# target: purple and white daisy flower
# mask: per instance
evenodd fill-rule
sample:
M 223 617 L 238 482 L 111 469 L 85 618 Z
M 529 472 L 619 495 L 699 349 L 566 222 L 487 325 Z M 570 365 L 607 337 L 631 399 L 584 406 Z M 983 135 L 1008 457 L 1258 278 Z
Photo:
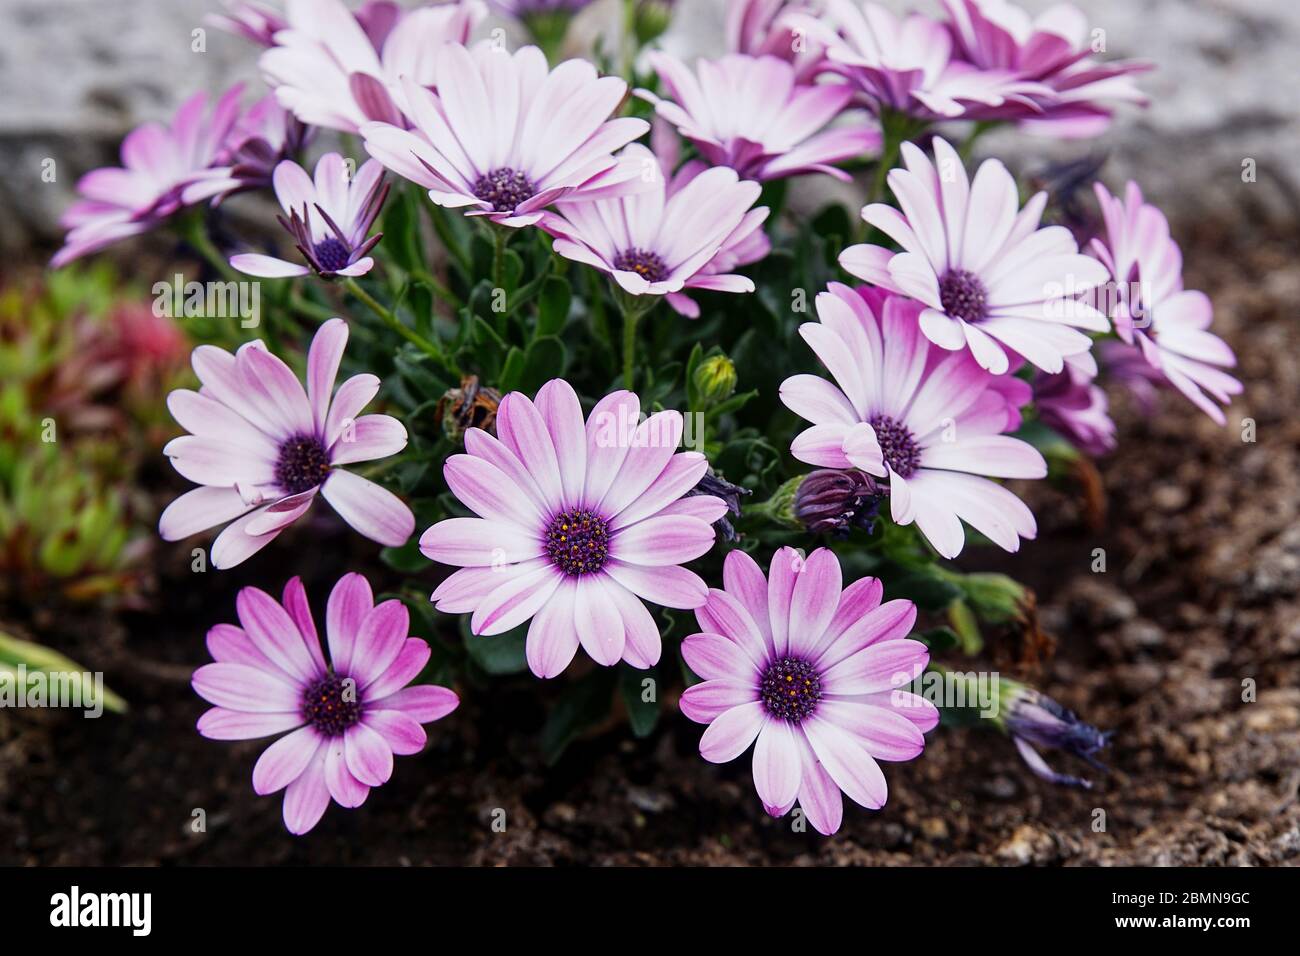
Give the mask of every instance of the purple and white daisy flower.
M 806 558 L 787 546 L 774 554 L 767 579 L 752 558 L 738 550 L 726 556 L 723 590 L 710 589 L 707 602 L 695 611 L 702 632 L 686 637 L 680 649 L 687 664 L 703 681 L 685 689 L 680 707 L 689 719 L 709 725 L 700 742 L 700 755 L 716 764 L 736 759 L 754 743 L 753 772 L 756 791 L 769 815 L 784 816 L 797 802 L 815 829 L 828 836 L 839 829 L 844 808 L 841 793 L 868 809 L 880 809 L 887 801 L 887 783 L 878 761 L 910 761 L 924 750 L 924 734 L 939 722 L 935 705 L 903 688 L 920 676 L 930 658 L 924 644 L 907 638 L 917 617 L 914 603 L 902 599 L 881 603 L 882 585 L 876 578 L 863 578 L 842 589 L 841 565 L 832 551 L 820 548 Z
M 1145 202 L 1137 183 L 1129 182 L 1123 201 L 1115 197 L 1099 182 L 1094 187 L 1103 212 L 1106 236 L 1093 239 L 1090 248 L 1108 271 L 1110 282 L 1105 289 L 1117 333 L 1126 344 L 1137 346 L 1147 363 L 1219 425 L 1227 420 L 1218 403 L 1226 405 L 1243 389 L 1241 382 L 1223 370 L 1237 364 L 1232 348 L 1208 330 L 1213 318 L 1213 305 L 1204 293 L 1183 288 L 1181 249 L 1171 237 L 1167 218 L 1155 207 Z
M 809 81 L 820 67 L 825 52 L 819 44 L 805 35 L 805 31 L 791 22 L 791 17 L 814 13 L 812 7 L 804 0 L 727 0 L 724 28 L 725 46 L 729 52 L 758 56 L 772 56 L 792 63 L 801 82 Z
M 275 168 L 280 162 L 298 156 L 314 135 L 314 131 L 280 106 L 272 93 L 255 102 L 237 121 L 228 136 L 225 175 L 203 180 L 187 188 L 186 201 L 195 201 L 208 195 L 214 196 L 214 206 L 235 193 L 271 186 Z
M 242 37 L 255 44 L 266 48 L 273 47 L 275 34 L 289 25 L 279 12 L 263 4 L 246 0 L 221 0 L 225 13 L 207 14 L 204 19 L 210 25 Z
M 1062 370 L 1066 358 L 1090 351 L 1092 340 L 1085 332 L 1105 332 L 1111 328 L 1106 316 L 1078 297 L 1107 281 L 1106 269 L 1080 251 L 1071 232 L 1061 225 L 1038 228 L 1047 198 L 1045 192 L 1034 195 L 1021 210 L 1015 180 L 998 159 L 985 160 L 971 182 L 956 151 L 942 138 L 934 137 L 935 162 L 911 142 L 901 145 L 905 167 L 889 171 L 888 182 L 903 211 L 882 203 L 867 205 L 861 217 L 899 244 L 903 252 L 872 244 L 853 245 L 841 254 L 840 263 L 851 275 L 922 302 L 921 327 L 929 340 L 948 350 L 969 349 L 981 366 L 999 375 L 1008 371 L 1014 352 L 1048 373 Z
M 727 503 L 711 495 L 687 496 L 705 474 L 709 462 L 698 452 L 676 452 L 684 428 L 681 414 L 664 410 L 640 422 L 639 397 L 628 391 L 614 392 L 598 402 L 585 422 L 576 393 L 558 378 L 544 385 L 533 401 L 518 391 L 505 396 L 498 407 L 495 437 L 476 427 L 465 432 L 466 454 L 450 456 L 443 472 L 454 495 L 479 517 L 450 518 L 431 526 L 420 539 L 420 550 L 432 560 L 461 568 L 441 583 L 431 596 L 440 612 L 472 615 L 470 629 L 476 635 L 496 635 L 530 620 L 525 653 L 533 674 L 548 679 L 565 670 L 580 645 L 595 662 L 609 667 L 621 659 L 640 669 L 655 665 L 661 654 L 660 630 L 642 600 L 673 608 L 697 608 L 708 591 L 698 575 L 679 566 L 708 552 L 716 538 L 711 524 L 726 513 Z
M 844 77 L 860 91 L 875 110 L 900 113 L 927 121 L 992 118 L 1011 106 L 1038 111 L 1036 98 L 1051 94 L 1049 87 L 1027 80 L 1008 70 L 983 69 L 954 57 L 952 37 L 944 25 L 920 13 L 901 18 L 873 1 L 856 4 L 848 0 L 826 0 L 823 17 L 798 16 L 793 20 L 826 48 L 825 69 Z
M 174 541 L 230 521 L 211 548 L 211 563 L 218 569 L 232 568 L 266 546 L 306 511 L 319 493 L 354 530 L 381 544 L 395 547 L 406 543 L 414 529 L 414 517 L 408 506 L 389 490 L 341 467 L 348 464 L 384 458 L 402 451 L 407 442 L 407 430 L 396 418 L 378 413 L 356 417 L 378 392 L 381 380 L 365 372 L 347 379 L 335 393 L 334 384 L 348 335 L 346 322 L 336 317 L 320 326 L 308 354 L 306 391 L 289 367 L 257 340 L 244 344 L 234 356 L 216 346 L 202 345 L 193 351 L 192 366 L 203 387 L 197 392 L 181 388 L 168 395 L 168 408 L 188 434 L 170 441 L 163 451 L 181 475 L 201 486 L 172 501 L 160 518 L 159 531 L 164 540 Z
M 1067 363 L 1066 368 L 1055 374 L 1039 372 L 1032 383 L 1034 405 L 1041 421 L 1066 437 L 1086 454 L 1097 457 L 1107 454 L 1116 447 L 1116 426 L 1109 414 L 1109 403 L 1105 393 L 1095 382 L 1095 367 L 1092 372 L 1073 363 Z
M 854 124 L 830 126 L 855 94 L 846 84 L 799 84 L 793 65 L 776 57 L 733 54 L 714 60 L 700 59 L 693 70 L 668 53 L 653 50 L 647 57 L 665 88 L 665 99 L 647 90 L 637 90 L 637 95 L 655 105 L 657 114 L 677 127 L 679 133 L 692 142 L 711 165 L 732 167 L 740 177 L 761 182 L 811 172 L 824 172 L 847 182 L 852 177 L 832 164 L 879 151 L 881 132 L 863 113 Z
M 740 293 L 753 292 L 753 280 L 725 271 L 764 257 L 771 246 L 760 228 L 770 212 L 766 207 L 750 208 L 762 192 L 758 183 L 741 180 L 733 169 L 689 162 L 667 182 L 653 154 L 638 143 L 624 149 L 622 158 L 648 171 L 652 188 L 638 195 L 592 202 L 562 202 L 543 220 L 542 227 L 556 237 L 553 246 L 555 253 L 609 274 L 623 291 L 631 295 L 667 296 L 671 307 L 690 318 L 699 316 L 699 306 L 683 292 L 684 288 Z
M 337 276 L 354 277 L 367 274 L 375 263 L 368 253 L 381 238 L 383 233 L 368 235 L 388 193 L 381 165 L 373 160 L 364 163 L 354 177 L 350 177 L 348 165 L 338 153 L 327 153 L 316 165 L 314 181 L 298 163 L 286 160 L 276 166 L 273 177 L 276 195 L 286 216 L 276 218 L 291 235 L 307 263 L 296 263 L 261 254 L 238 254 L 230 258 L 231 266 L 243 273 L 270 278 L 302 276 L 313 272 L 327 278 Z
M 339 0 L 287 0 L 287 27 L 274 34 L 275 45 L 263 53 L 258 63 L 266 82 L 273 88 L 280 103 L 306 124 L 354 133 L 371 120 L 406 126 L 407 103 L 403 80 L 420 88 L 434 85 L 436 66 L 448 44 L 466 43 L 472 30 L 487 14 L 482 0 L 467 0 L 411 9 L 383 0 L 369 2 L 354 14 Z
M 442 48 L 436 59 L 436 93 L 404 80 L 412 131 L 382 121 L 362 126 L 368 152 L 396 174 L 427 188 L 432 202 L 513 228 L 538 223 L 545 208 L 560 199 L 589 200 L 625 195 L 646 189 L 640 164 L 618 161 L 612 154 L 650 129 L 647 121 L 628 117 L 610 119 L 626 95 L 627 83 L 615 76 L 599 77 L 593 65 L 581 59 L 568 60 L 550 71 L 541 49 L 528 45 L 511 54 L 486 40 L 469 49 L 456 44 Z
M 228 136 L 239 115 L 242 86 L 237 84 L 221 97 L 208 115 L 208 94 L 200 92 L 186 100 L 177 111 L 170 125 L 153 122 L 142 124 L 126 136 L 121 147 L 122 166 L 95 169 L 78 180 L 77 191 L 81 197 L 62 216 L 59 223 L 69 230 L 63 247 L 51 258 L 51 267 L 56 268 L 126 238 L 148 232 L 185 207 L 196 204 L 211 195 L 204 186 L 204 180 L 228 178 L 223 166 L 228 156 Z
M 214 706 L 201 716 L 196 727 L 205 738 L 220 740 L 249 740 L 284 734 L 263 752 L 253 768 L 253 788 L 261 796 L 284 790 L 283 818 L 288 831 L 300 835 L 314 828 L 332 801 L 350 809 L 362 805 L 371 790 L 391 778 L 394 755 L 418 754 L 427 740 L 423 724 L 439 720 L 458 707 L 459 697 L 448 688 L 427 684 L 408 686 L 430 660 L 429 644 L 409 635 L 409 612 L 398 599 L 375 604 L 369 584 L 361 574 L 350 573 L 338 580 L 329 597 L 325 626 L 330 659 L 327 663 L 303 584 L 296 576 L 285 585 L 282 604 L 257 587 L 244 587 L 235 599 L 240 625 L 218 624 L 207 633 L 207 646 L 215 662 L 198 667 L 191 680 L 195 691 Z
M 1109 126 L 1115 104 L 1145 105 L 1146 99 L 1133 81 L 1132 74 L 1150 70 L 1150 64 L 1139 62 L 1101 62 L 1092 60 L 1087 18 L 1077 7 L 1067 3 L 1056 4 L 1035 18 L 1008 0 L 944 0 L 959 56 L 984 70 L 1005 70 L 1048 87 L 1050 96 L 1036 98 L 1039 110 L 1013 109 L 1009 114 L 1028 132 L 1065 138 L 1096 136 Z
M 1019 425 L 1021 391 L 1010 392 L 998 386 L 1003 380 L 982 369 L 968 353 L 939 350 L 923 337 L 916 317 L 922 306 L 911 300 L 833 284 L 815 300 L 819 321 L 800 325 L 800 334 L 830 371 L 836 385 L 812 374 L 795 375 L 782 384 L 779 397 L 788 408 L 814 424 L 795 438 L 790 449 L 796 459 L 824 468 L 855 468 L 888 480 L 890 514 L 897 525 L 914 523 L 942 556 L 953 559 L 964 548 L 963 520 L 1007 551 L 1017 551 L 1021 539 L 1036 535 L 1034 515 L 1014 493 L 989 478 L 1043 478 L 1047 470 L 1043 456 L 1029 444 L 1003 433 Z

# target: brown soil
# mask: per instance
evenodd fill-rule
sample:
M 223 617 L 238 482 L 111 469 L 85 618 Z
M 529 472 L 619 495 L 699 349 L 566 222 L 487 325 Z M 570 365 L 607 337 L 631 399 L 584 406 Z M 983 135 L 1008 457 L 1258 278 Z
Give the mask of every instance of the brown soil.
M 1029 775 L 1007 739 L 985 731 L 939 729 L 918 761 L 886 767 L 892 796 L 881 813 L 848 806 L 839 836 L 828 840 L 763 815 L 743 761 L 717 768 L 695 754 L 699 730 L 669 706 L 657 734 L 633 742 L 624 723 L 576 743 L 556 768 L 543 768 L 534 743 L 543 708 L 531 679 L 506 680 L 469 695 L 461 710 L 432 728 L 425 753 L 399 760 L 393 780 L 354 813 L 332 808 L 313 834 L 297 840 L 282 830 L 279 798 L 257 798 L 250 789 L 250 769 L 261 744 L 209 743 L 192 731 L 203 706 L 187 686 L 191 669 L 205 660 L 201 638 L 212 608 L 232 609 L 237 576 L 163 577 L 161 591 L 169 616 L 82 620 L 54 614 L 24 627 L 98 670 L 134 704 L 129 715 L 86 721 L 66 712 L 0 711 L 0 862 L 55 864 L 253 863 L 454 864 L 1293 864 L 1300 860 L 1300 367 L 1300 325 L 1288 304 L 1300 301 L 1295 243 L 1276 239 L 1241 242 L 1207 231 L 1190 242 L 1188 284 L 1213 294 L 1218 328 L 1238 350 L 1247 390 L 1222 430 L 1173 395 L 1150 421 L 1119 402 L 1122 449 L 1100 467 L 1110 514 L 1103 531 L 1090 531 L 1071 491 L 1035 490 L 1041 537 L 1013 558 L 983 557 L 1038 588 L 1042 624 L 1058 638 L 1058 653 L 1030 676 L 1043 690 L 1116 736 L 1106 759 L 1113 769 L 1091 793 L 1053 787 Z M 310 580 L 328 581 L 345 559 L 317 547 Z M 1107 573 L 1089 571 L 1096 547 L 1107 549 Z M 206 810 L 207 832 L 190 831 L 192 809 Z M 1256 422 L 1256 442 L 1242 442 L 1243 418 Z M 1242 702 L 1247 678 L 1258 688 L 1256 702 Z M 1105 832 L 1093 832 L 1096 807 L 1105 810 Z M 492 828 L 496 808 L 505 810 L 505 832 Z M 184 566 L 178 553 L 165 555 L 159 565 Z M 1078 772 L 1066 756 L 1049 755 L 1063 769 Z

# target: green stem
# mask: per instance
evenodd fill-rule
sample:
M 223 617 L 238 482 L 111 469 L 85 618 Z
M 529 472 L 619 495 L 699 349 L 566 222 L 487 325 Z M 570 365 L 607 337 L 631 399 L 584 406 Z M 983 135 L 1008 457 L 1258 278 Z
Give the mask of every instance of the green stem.
M 641 318 L 653 310 L 658 301 L 658 296 L 633 296 L 618 288 L 616 295 L 623 317 L 623 373 L 624 387 L 630 391 L 635 385 L 635 359 L 637 326 Z
M 449 222 L 447 213 L 441 207 L 432 208 L 430 215 L 436 234 L 446 250 L 452 257 L 467 276 L 472 272 L 472 265 L 468 254 L 454 233 L 453 228 Z
M 200 213 L 187 218 L 184 224 L 183 230 L 186 241 L 215 269 L 229 281 L 246 281 L 248 278 L 233 268 L 208 236 L 205 223 Z
M 494 289 L 504 289 L 504 273 L 505 251 L 509 236 L 504 227 L 492 226 L 494 247 L 492 281 Z
M 369 307 L 391 329 L 405 339 L 415 345 L 450 372 L 458 375 L 459 371 L 444 353 L 440 347 L 415 331 L 402 322 L 388 309 L 382 305 L 369 294 L 353 278 L 345 278 L 344 285 L 351 294 Z

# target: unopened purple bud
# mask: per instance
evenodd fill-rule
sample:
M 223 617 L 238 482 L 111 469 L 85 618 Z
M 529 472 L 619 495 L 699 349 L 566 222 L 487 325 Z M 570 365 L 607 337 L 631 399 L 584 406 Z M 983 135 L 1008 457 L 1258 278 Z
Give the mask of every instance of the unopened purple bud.
M 1052 770 L 1032 745 L 1062 750 L 1075 755 L 1102 771 L 1108 769 L 1095 758 L 1095 754 L 1109 744 L 1111 735 L 1079 719 L 1075 714 L 1052 699 L 1029 687 L 1010 681 L 1002 681 L 1004 711 L 1000 722 L 1015 741 L 1019 752 L 1034 773 L 1044 779 L 1057 784 L 1090 788 L 1092 783 L 1085 779 L 1058 773 Z
M 854 526 L 870 530 L 878 513 L 881 491 L 871 477 L 859 471 L 847 470 L 821 469 L 810 473 L 800 482 L 796 491 L 793 506 L 794 517 L 811 532 L 845 536 Z

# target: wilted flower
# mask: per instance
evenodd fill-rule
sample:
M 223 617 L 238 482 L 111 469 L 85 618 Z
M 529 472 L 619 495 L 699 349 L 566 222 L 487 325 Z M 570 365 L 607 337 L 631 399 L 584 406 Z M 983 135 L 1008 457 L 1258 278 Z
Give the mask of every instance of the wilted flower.
M 738 518 L 741 514 L 740 497 L 752 494 L 751 490 L 730 482 L 715 473 L 710 469 L 699 481 L 695 487 L 687 492 L 687 497 L 703 495 L 717 498 L 725 503 L 727 509 L 712 524 L 723 540 L 730 542 L 738 541 L 739 537 L 729 516 Z
M 707 552 L 715 542 L 711 524 L 725 513 L 725 502 L 709 495 L 684 498 L 708 468 L 703 454 L 677 451 L 684 423 L 677 411 L 662 411 L 641 422 L 638 396 L 628 391 L 614 392 L 598 402 L 585 422 L 576 393 L 560 378 L 544 385 L 533 401 L 517 391 L 505 395 L 498 408 L 495 438 L 474 427 L 464 433 L 467 454 L 452 455 L 443 471 L 453 494 L 479 517 L 446 519 L 430 527 L 420 539 L 420 550 L 433 561 L 461 567 L 436 588 L 431 598 L 443 613 L 473 613 L 469 627 L 475 635 L 500 634 L 531 619 L 526 646 L 528 665 L 538 677 L 554 677 L 566 668 L 580 644 L 596 662 L 609 667 L 622 659 L 638 669 L 653 666 L 661 656 L 660 630 L 641 600 L 676 608 L 694 608 L 704 601 L 707 587 L 697 575 L 679 566 Z
M 952 36 L 943 25 L 919 13 L 900 18 L 878 3 L 866 2 L 857 5 L 849 0 L 826 0 L 824 18 L 798 17 L 795 21 L 826 47 L 826 68 L 844 77 L 865 95 L 874 109 L 899 113 L 925 120 L 980 119 L 994 117 L 1011 106 L 1037 110 L 1035 97 L 1051 93 L 1045 85 L 1023 79 L 1009 70 L 982 69 L 954 57 Z
M 281 104 L 306 124 L 355 133 L 367 122 L 376 121 L 405 126 L 408 109 L 403 81 L 420 88 L 434 85 L 437 66 L 445 51 L 468 41 L 471 30 L 487 14 L 482 0 L 469 0 L 410 9 L 386 0 L 372 0 L 354 14 L 339 0 L 287 0 L 287 27 L 274 35 L 275 46 L 263 53 L 258 64 Z
M 708 726 L 699 744 L 702 757 L 717 764 L 738 758 L 754 742 L 753 773 L 756 790 L 768 814 L 783 817 L 797 801 L 815 829 L 824 834 L 836 833 L 843 819 L 842 792 L 867 809 L 880 809 L 887 800 L 887 784 L 877 761 L 906 761 L 924 750 L 924 734 L 938 723 L 935 706 L 903 689 L 923 671 L 929 658 L 925 644 L 907 638 L 916 619 L 916 607 L 908 600 L 881 603 L 882 585 L 876 578 L 863 578 L 843 589 L 839 561 L 828 549 L 818 549 L 805 559 L 789 547 L 775 553 L 767 576 L 745 552 L 731 551 L 724 564 L 724 590 L 709 589 L 707 602 L 695 611 L 702 632 L 686 637 L 680 650 L 687 664 L 703 681 L 686 689 L 680 701 L 684 715 Z
M 164 540 L 177 540 L 229 521 L 210 549 L 212 565 L 221 569 L 234 567 L 267 545 L 308 509 L 318 493 L 357 531 L 378 543 L 395 547 L 406 543 L 415 527 L 411 510 L 394 493 L 341 467 L 347 464 L 384 458 L 402 451 L 407 442 L 407 431 L 397 419 L 381 413 L 356 417 L 381 387 L 377 376 L 362 373 L 347 379 L 334 394 L 334 384 L 348 335 L 346 322 L 335 317 L 322 325 L 315 335 L 307 359 L 307 391 L 286 364 L 257 340 L 244 344 L 235 355 L 209 344 L 195 348 L 192 361 L 202 391 L 176 390 L 168 396 L 168 406 L 178 423 L 192 434 L 173 439 L 163 450 L 181 476 L 202 485 L 171 502 L 160 518 L 159 531 Z
M 298 164 L 287 160 L 277 166 L 274 173 L 275 193 L 288 219 L 281 216 L 277 219 L 292 236 L 307 264 L 296 263 L 261 254 L 238 254 L 229 259 L 231 266 L 247 274 L 273 278 L 308 275 L 312 272 L 327 278 L 338 276 L 353 277 L 367 274 L 375 263 L 368 253 L 381 238 L 383 233 L 368 235 L 388 193 L 381 165 L 374 160 L 364 163 L 353 179 L 344 160 L 338 153 L 328 153 L 316 165 L 314 182 Z
M 1036 775 L 1049 782 L 1088 789 L 1092 787 L 1089 780 L 1054 772 L 1035 749 L 1034 745 L 1062 750 L 1080 757 L 1099 770 L 1107 770 L 1094 755 L 1109 744 L 1110 735 L 1080 720 L 1075 714 L 1048 697 L 1018 682 L 1002 679 L 999 685 L 999 713 L 995 721 L 1011 735 L 1021 756 Z
M 454 45 L 443 48 L 436 61 L 437 94 L 405 81 L 412 131 L 385 123 L 368 123 L 361 129 L 368 153 L 399 175 L 428 189 L 431 200 L 442 207 L 467 209 L 469 215 L 484 216 L 501 225 L 517 227 L 538 223 L 547 207 L 560 199 L 591 200 L 645 191 L 641 164 L 617 161 L 612 153 L 648 131 L 647 121 L 628 117 L 609 119 L 626 94 L 626 82 L 614 76 L 599 77 L 592 63 L 570 59 L 549 72 L 544 54 L 532 45 L 511 54 L 484 40 L 470 50 Z
M 851 87 L 841 84 L 799 84 L 793 66 L 775 57 L 732 54 L 717 60 L 697 60 L 694 72 L 671 54 L 655 51 L 647 55 L 665 89 L 665 99 L 643 89 L 637 95 L 655 105 L 657 114 L 675 125 L 711 165 L 730 166 L 741 178 L 764 181 L 812 172 L 824 172 L 847 182 L 850 176 L 832 164 L 877 151 L 881 142 L 880 130 L 862 114 L 854 124 L 830 127 L 854 94 Z
M 418 753 L 427 741 L 423 725 L 444 717 L 460 704 L 457 695 L 447 688 L 426 684 L 407 686 L 427 664 L 431 651 L 426 641 L 409 636 L 409 613 L 399 599 L 375 604 L 369 583 L 358 573 L 342 576 L 330 595 L 326 618 L 327 662 L 302 582 L 296 576 L 285 585 L 282 604 L 255 586 L 242 589 L 236 599 L 240 627 L 219 623 L 207 633 L 207 646 L 215 661 L 196 669 L 191 682 L 196 692 L 214 706 L 201 716 L 196 727 L 204 737 L 221 740 L 248 740 L 284 734 L 264 751 L 253 768 L 253 788 L 261 796 L 284 790 L 283 816 L 286 827 L 296 835 L 312 830 L 332 800 L 341 806 L 354 809 L 391 776 L 394 756 Z
M 765 207 L 750 209 L 762 190 L 756 182 L 741 181 L 734 170 L 723 166 L 704 169 L 701 164 L 688 164 L 666 183 L 651 151 L 636 143 L 623 150 L 623 160 L 647 171 L 653 188 L 640 195 L 590 202 L 563 202 L 541 223 L 555 237 L 554 252 L 605 272 L 629 295 L 666 295 L 671 306 L 684 316 L 699 317 L 699 306 L 682 290 L 699 289 L 738 293 L 753 292 L 754 283 L 745 277 L 720 271 L 750 260 L 749 255 L 768 248 L 760 228 L 770 211 Z
M 1034 538 L 1037 527 L 1032 513 L 1014 493 L 988 478 L 1041 478 L 1047 474 L 1043 456 L 1028 443 L 1002 433 L 1019 420 L 1018 408 L 967 352 L 947 353 L 926 340 L 917 321 L 921 305 L 901 297 L 859 292 L 835 283 L 815 300 L 820 321 L 801 324 L 799 332 L 830 371 L 839 388 L 816 375 L 789 377 L 780 387 L 781 402 L 814 425 L 793 439 L 790 453 L 799 460 L 826 468 L 856 468 L 888 480 L 891 517 L 899 525 L 914 523 L 943 557 L 954 558 L 964 547 L 963 519 L 1007 551 L 1017 551 L 1021 538 Z
M 54 269 L 123 239 L 150 231 L 181 209 L 209 197 L 204 180 L 228 178 L 226 170 L 219 168 L 226 160 L 228 135 L 238 116 L 242 85 L 235 85 L 217 101 L 209 116 L 207 93 L 199 92 L 182 103 L 169 127 L 155 122 L 143 124 L 127 135 L 121 146 L 122 167 L 99 168 L 81 177 L 76 188 L 81 197 L 61 216 L 60 223 L 69 230 L 64 245 L 50 261 Z
M 434 411 L 435 420 L 440 421 L 444 435 L 454 443 L 461 443 L 468 428 L 479 428 L 495 436 L 495 421 L 502 395 L 495 389 L 481 385 L 477 376 L 469 375 L 462 378 L 460 386 L 449 390 L 439 399 Z
M 1167 219 L 1157 208 L 1145 202 L 1137 183 L 1129 182 L 1123 201 L 1111 195 L 1101 183 L 1094 184 L 1106 227 L 1105 236 L 1094 239 L 1089 247 L 1109 271 L 1111 282 L 1103 291 L 1114 300 L 1103 303 L 1111 310 L 1117 333 L 1127 345 L 1137 345 L 1147 363 L 1220 426 L 1227 420 L 1217 402 L 1226 405 L 1243 389 L 1239 381 L 1221 369 L 1236 366 L 1233 350 L 1209 330 L 1214 308 L 1205 293 L 1183 289 L 1181 250 L 1170 235 Z
M 911 142 L 901 146 L 906 168 L 889 171 L 888 181 L 903 210 L 881 203 L 865 206 L 861 217 L 897 242 L 903 252 L 868 244 L 852 246 L 841 253 L 840 262 L 847 271 L 865 281 L 914 298 L 924 304 L 919 323 L 927 339 L 948 350 L 969 349 L 981 367 L 1001 376 L 1010 369 L 1009 349 L 1048 373 L 1062 370 L 1066 358 L 1090 351 L 1092 341 L 1085 331 L 1106 332 L 1110 326 L 1105 315 L 1077 297 L 1106 281 L 1106 270 L 1080 251 L 1069 229 L 1059 226 L 1038 227 L 1047 197 L 1039 192 L 1021 210 L 1015 180 L 998 159 L 985 160 L 971 183 L 956 151 L 942 138 L 934 137 L 935 163 Z
M 1108 413 L 1108 400 L 1103 390 L 1094 383 L 1093 377 L 1070 363 L 1060 372 L 1052 374 L 1039 372 L 1033 382 L 1033 399 L 1040 418 L 1044 423 L 1064 435 L 1082 451 L 1094 457 L 1103 455 L 1113 450 L 1116 444 L 1115 425 Z
M 1030 132 L 1066 138 L 1095 136 L 1107 129 L 1115 103 L 1143 104 L 1147 102 L 1130 75 L 1150 69 L 1150 64 L 1135 62 L 1100 62 L 1092 59 L 1087 20 L 1081 10 L 1066 2 L 1054 6 L 1035 18 L 1008 0 L 942 0 L 948 12 L 959 56 L 985 70 L 1003 70 L 1048 87 L 1049 95 L 1035 98 L 1036 108 L 1012 107 L 1006 116 L 1021 119 L 1021 126 Z

